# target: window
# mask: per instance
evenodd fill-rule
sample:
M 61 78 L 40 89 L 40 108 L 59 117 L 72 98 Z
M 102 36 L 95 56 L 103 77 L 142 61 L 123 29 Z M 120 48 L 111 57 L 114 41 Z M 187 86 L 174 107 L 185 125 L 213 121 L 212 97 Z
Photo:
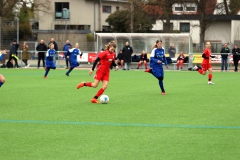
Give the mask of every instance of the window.
M 55 19 L 69 19 L 69 2 L 56 2 L 55 5 Z
M 196 11 L 196 7 L 186 7 L 186 11 Z
M 39 22 L 34 22 L 32 25 L 32 29 L 34 29 L 38 30 L 39 28 Z
M 102 12 L 109 13 L 111 13 L 111 6 L 102 6 Z
M 102 31 L 107 32 L 111 31 L 110 30 L 110 26 L 102 26 Z
M 180 31 L 183 32 L 190 32 L 190 23 L 180 23 Z
M 116 6 L 116 11 L 119 11 L 119 6 Z
M 64 25 L 55 25 L 55 30 L 66 30 L 64 29 L 71 30 L 90 30 L 90 25 L 66 25 L 68 26 Z
M 183 11 L 183 7 L 175 7 L 175 11 Z

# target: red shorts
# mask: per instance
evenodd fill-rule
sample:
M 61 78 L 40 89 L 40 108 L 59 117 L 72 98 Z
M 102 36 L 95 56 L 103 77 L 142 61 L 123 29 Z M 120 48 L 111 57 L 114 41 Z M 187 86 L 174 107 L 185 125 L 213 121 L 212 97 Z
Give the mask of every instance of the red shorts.
M 109 72 L 105 72 L 105 73 L 98 70 L 97 69 L 96 76 L 95 74 L 94 79 L 96 79 L 100 81 L 109 81 Z
M 202 70 L 205 71 L 206 71 L 210 68 L 212 68 L 211 64 L 209 63 L 202 63 Z

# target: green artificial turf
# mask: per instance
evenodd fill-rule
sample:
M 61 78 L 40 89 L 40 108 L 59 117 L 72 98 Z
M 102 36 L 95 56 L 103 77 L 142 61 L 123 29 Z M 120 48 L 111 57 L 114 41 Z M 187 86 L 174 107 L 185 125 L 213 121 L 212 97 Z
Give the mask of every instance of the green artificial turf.
M 240 74 L 233 72 L 213 72 L 213 81 L 215 85 L 207 85 L 208 77 L 192 71 L 165 71 L 164 85 L 167 95 L 161 95 L 157 79 L 142 70 L 116 71 L 111 71 L 110 81 L 107 90 L 103 93 L 109 96 L 110 100 L 108 104 L 92 104 L 90 101 L 102 85 L 97 88 L 84 87 L 78 90 L 76 88 L 77 84 L 83 81 L 93 82 L 93 76 L 88 76 L 88 70 L 73 70 L 69 77 L 65 76 L 66 70 L 51 70 L 47 79 L 43 79 L 44 69 L 0 69 L 0 73 L 6 78 L 6 82 L 0 89 L 0 160 L 16 160 L 53 159 L 62 160 L 71 159 L 110 160 L 117 159 L 121 160 L 132 159 L 137 160 L 144 159 L 182 160 L 236 160 L 240 159 L 240 115 L 239 86 Z

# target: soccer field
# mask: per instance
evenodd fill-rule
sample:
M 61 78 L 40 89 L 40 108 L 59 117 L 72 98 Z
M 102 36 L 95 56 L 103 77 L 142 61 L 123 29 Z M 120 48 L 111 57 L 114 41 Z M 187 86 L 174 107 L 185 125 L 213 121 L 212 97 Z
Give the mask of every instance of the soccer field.
M 230 72 L 213 72 L 213 81 L 216 85 L 207 85 L 207 76 L 202 76 L 198 72 L 188 71 L 165 71 L 164 85 L 167 95 L 161 95 L 157 79 L 142 70 L 118 71 L 111 71 L 109 86 L 104 93 L 109 96 L 110 100 L 108 104 L 93 104 L 89 101 L 97 92 L 101 86 L 95 88 L 83 87 L 77 91 L 76 86 L 81 81 L 93 81 L 93 76 L 88 76 L 88 70 L 73 70 L 69 77 L 65 76 L 66 70 L 50 70 L 47 80 L 43 79 L 44 69 L 0 69 L 0 73 L 6 78 L 6 82 L 0 89 L 0 160 L 20 160 L 50 159 L 63 160 L 69 159 L 110 160 L 116 159 L 123 160 L 149 160 L 209 160 L 240 160 L 240 102 L 239 98 L 240 92 L 240 73 Z

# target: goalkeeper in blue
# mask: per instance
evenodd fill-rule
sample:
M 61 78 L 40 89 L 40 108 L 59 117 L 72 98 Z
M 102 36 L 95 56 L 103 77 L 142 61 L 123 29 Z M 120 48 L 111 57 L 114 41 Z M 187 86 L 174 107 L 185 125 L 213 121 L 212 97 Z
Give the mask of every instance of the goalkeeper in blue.
M 5 82 L 5 78 L 1 73 L 0 76 L 0 88 Z M 0 62 L 7 53 L 6 52 L 6 51 L 7 50 L 5 50 L 1 52 L 0 57 Z
M 77 56 L 81 56 L 80 57 L 82 56 L 81 52 L 79 48 L 79 44 L 77 42 L 75 45 L 75 48 L 73 48 L 69 49 L 68 53 L 67 54 L 67 58 L 69 59 L 70 63 L 70 68 L 66 73 L 66 74 L 68 77 L 70 73 L 74 68 L 79 66 L 80 65 L 78 61 L 77 60 Z
M 155 45 L 153 45 L 153 49 L 150 56 L 150 68 L 144 71 L 150 73 L 158 79 L 158 81 L 161 91 L 162 91 L 162 95 L 164 95 L 166 94 L 163 83 L 164 75 L 163 67 L 163 63 L 165 64 L 166 68 L 168 68 L 168 64 L 165 55 L 165 50 L 162 46 L 162 42 L 161 40 L 157 40 Z
M 52 43 L 50 43 L 49 46 L 49 48 L 46 54 L 46 64 L 44 78 L 47 78 L 48 72 L 49 74 L 50 69 L 56 69 L 56 66 L 54 62 L 54 57 L 56 52 L 54 48 L 54 44 Z

